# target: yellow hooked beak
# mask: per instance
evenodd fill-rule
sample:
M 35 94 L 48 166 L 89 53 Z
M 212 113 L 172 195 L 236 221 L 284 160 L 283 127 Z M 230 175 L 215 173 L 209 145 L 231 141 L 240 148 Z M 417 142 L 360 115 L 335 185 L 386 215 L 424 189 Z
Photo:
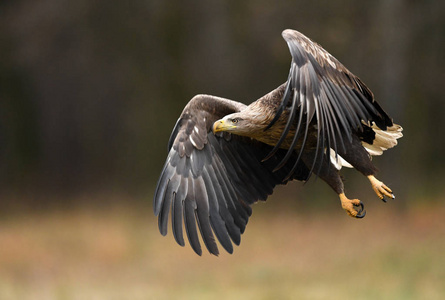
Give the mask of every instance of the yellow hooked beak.
M 221 132 L 223 131 L 227 131 L 231 129 L 236 128 L 236 126 L 228 123 L 232 123 L 231 122 L 227 122 L 224 120 L 217 120 L 213 125 L 213 133 Z

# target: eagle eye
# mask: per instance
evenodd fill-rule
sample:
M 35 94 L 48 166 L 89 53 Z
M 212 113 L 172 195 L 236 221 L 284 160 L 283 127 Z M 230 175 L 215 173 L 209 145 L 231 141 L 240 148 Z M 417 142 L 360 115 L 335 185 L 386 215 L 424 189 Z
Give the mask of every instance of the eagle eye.
M 234 118 L 230 121 L 234 124 L 238 123 L 241 119 L 239 118 Z

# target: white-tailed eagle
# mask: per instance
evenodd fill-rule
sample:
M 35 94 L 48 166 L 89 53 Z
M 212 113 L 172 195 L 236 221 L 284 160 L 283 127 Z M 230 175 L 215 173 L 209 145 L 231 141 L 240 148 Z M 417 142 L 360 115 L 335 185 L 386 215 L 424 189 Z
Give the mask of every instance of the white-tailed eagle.
M 233 243 L 238 245 L 252 211 L 251 205 L 260 200 L 265 201 L 277 184 L 285 184 L 291 180 L 306 181 L 313 172 L 330 185 L 340 198 L 342 207 L 351 217 L 360 218 L 365 216 L 362 202 L 357 199 L 350 200 L 345 196 L 343 183 L 339 171 L 343 167 L 353 167 L 368 178 L 377 196 L 386 202 L 385 197 L 394 198 L 393 191 L 375 177 L 376 170 L 371 161 L 371 156 L 380 155 L 386 150 L 395 146 L 398 138 L 402 137 L 402 128 L 393 122 L 376 101 L 368 87 L 319 45 L 297 31 L 285 30 L 282 34 L 289 47 L 292 59 L 288 80 L 276 89 L 247 106 L 239 102 L 208 95 L 198 95 L 192 98 L 185 107 L 174 128 L 168 144 L 169 153 L 158 182 L 154 197 L 154 213 L 158 218 L 161 235 L 167 235 L 168 217 L 171 213 L 173 235 L 178 244 L 184 246 L 183 225 L 192 248 L 200 256 L 202 251 L 198 236 L 198 229 L 208 251 L 215 255 L 219 254 L 215 236 L 226 251 L 233 253 Z

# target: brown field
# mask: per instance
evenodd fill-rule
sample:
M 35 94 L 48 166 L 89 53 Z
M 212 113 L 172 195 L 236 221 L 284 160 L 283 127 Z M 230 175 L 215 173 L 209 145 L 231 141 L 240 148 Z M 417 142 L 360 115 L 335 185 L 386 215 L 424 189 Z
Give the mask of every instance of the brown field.
M 254 212 L 240 247 L 236 247 L 233 255 L 222 253 L 218 258 L 205 252 L 201 258 L 195 255 L 189 246 L 182 248 L 176 245 L 171 234 L 164 238 L 158 233 L 156 221 L 148 204 L 143 207 L 134 208 L 116 205 L 108 209 L 88 208 L 10 215 L 3 212 L 0 222 L 0 299 L 257 299 L 445 299 L 445 206 L 408 208 L 401 214 L 394 214 L 395 204 L 378 210 L 375 204 L 364 220 L 358 221 L 346 216 L 339 207 L 329 212 L 312 209 L 297 214 L 293 209 L 275 209 L 268 214 L 269 205 Z

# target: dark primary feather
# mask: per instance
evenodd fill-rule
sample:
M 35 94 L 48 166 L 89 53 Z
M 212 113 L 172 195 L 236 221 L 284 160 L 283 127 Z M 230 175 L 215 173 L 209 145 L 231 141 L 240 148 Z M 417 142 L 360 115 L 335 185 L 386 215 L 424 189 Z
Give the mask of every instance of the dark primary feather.
M 294 141 L 288 151 L 293 152 L 298 139 L 302 139 L 300 153 L 305 150 L 309 126 L 316 126 L 317 134 L 315 159 L 310 170 L 312 172 L 317 161 L 326 157 L 324 149 L 332 148 L 337 153 L 339 148 L 344 149 L 344 142 L 352 142 L 352 134 L 356 133 L 360 136 L 364 132 L 369 132 L 364 123 L 373 122 L 380 128 L 384 130 L 389 126 L 393 125 L 392 121 L 375 100 L 371 91 L 365 86 L 361 80 L 350 72 L 336 59 L 320 46 L 299 32 L 292 30 L 285 30 L 282 37 L 287 41 L 292 58 L 291 67 L 283 98 L 275 116 L 268 128 L 274 125 L 291 101 L 291 117 L 298 113 L 300 117 L 293 122 L 288 122 L 283 132 L 282 137 L 269 155 L 273 155 L 280 147 L 285 138 L 289 135 L 289 129 L 292 125 L 297 128 L 293 137 Z M 278 166 L 286 165 L 288 156 Z
M 171 213 L 173 235 L 178 244 L 184 245 L 183 228 L 184 223 L 188 239 L 194 251 L 201 256 L 202 251 L 198 236 L 198 229 L 206 247 L 211 254 L 219 255 L 216 238 L 227 252 L 233 253 L 232 242 L 238 245 L 251 213 L 250 205 L 260 200 L 266 200 L 277 184 L 281 184 L 295 162 L 296 156 L 291 158 L 292 164 L 276 172 L 271 171 L 287 152 L 280 150 L 266 162 L 261 162 L 272 147 L 248 138 L 225 134 L 214 135 L 211 131 L 212 123 L 228 114 L 240 111 L 246 105 L 225 99 L 204 95 L 200 95 L 193 98 L 185 108 L 174 128 L 169 141 L 169 153 L 156 188 L 154 199 L 154 212 L 158 218 L 160 233 L 167 235 L 168 217 Z M 307 169 L 301 162 L 292 178 L 303 180 L 309 175 Z

